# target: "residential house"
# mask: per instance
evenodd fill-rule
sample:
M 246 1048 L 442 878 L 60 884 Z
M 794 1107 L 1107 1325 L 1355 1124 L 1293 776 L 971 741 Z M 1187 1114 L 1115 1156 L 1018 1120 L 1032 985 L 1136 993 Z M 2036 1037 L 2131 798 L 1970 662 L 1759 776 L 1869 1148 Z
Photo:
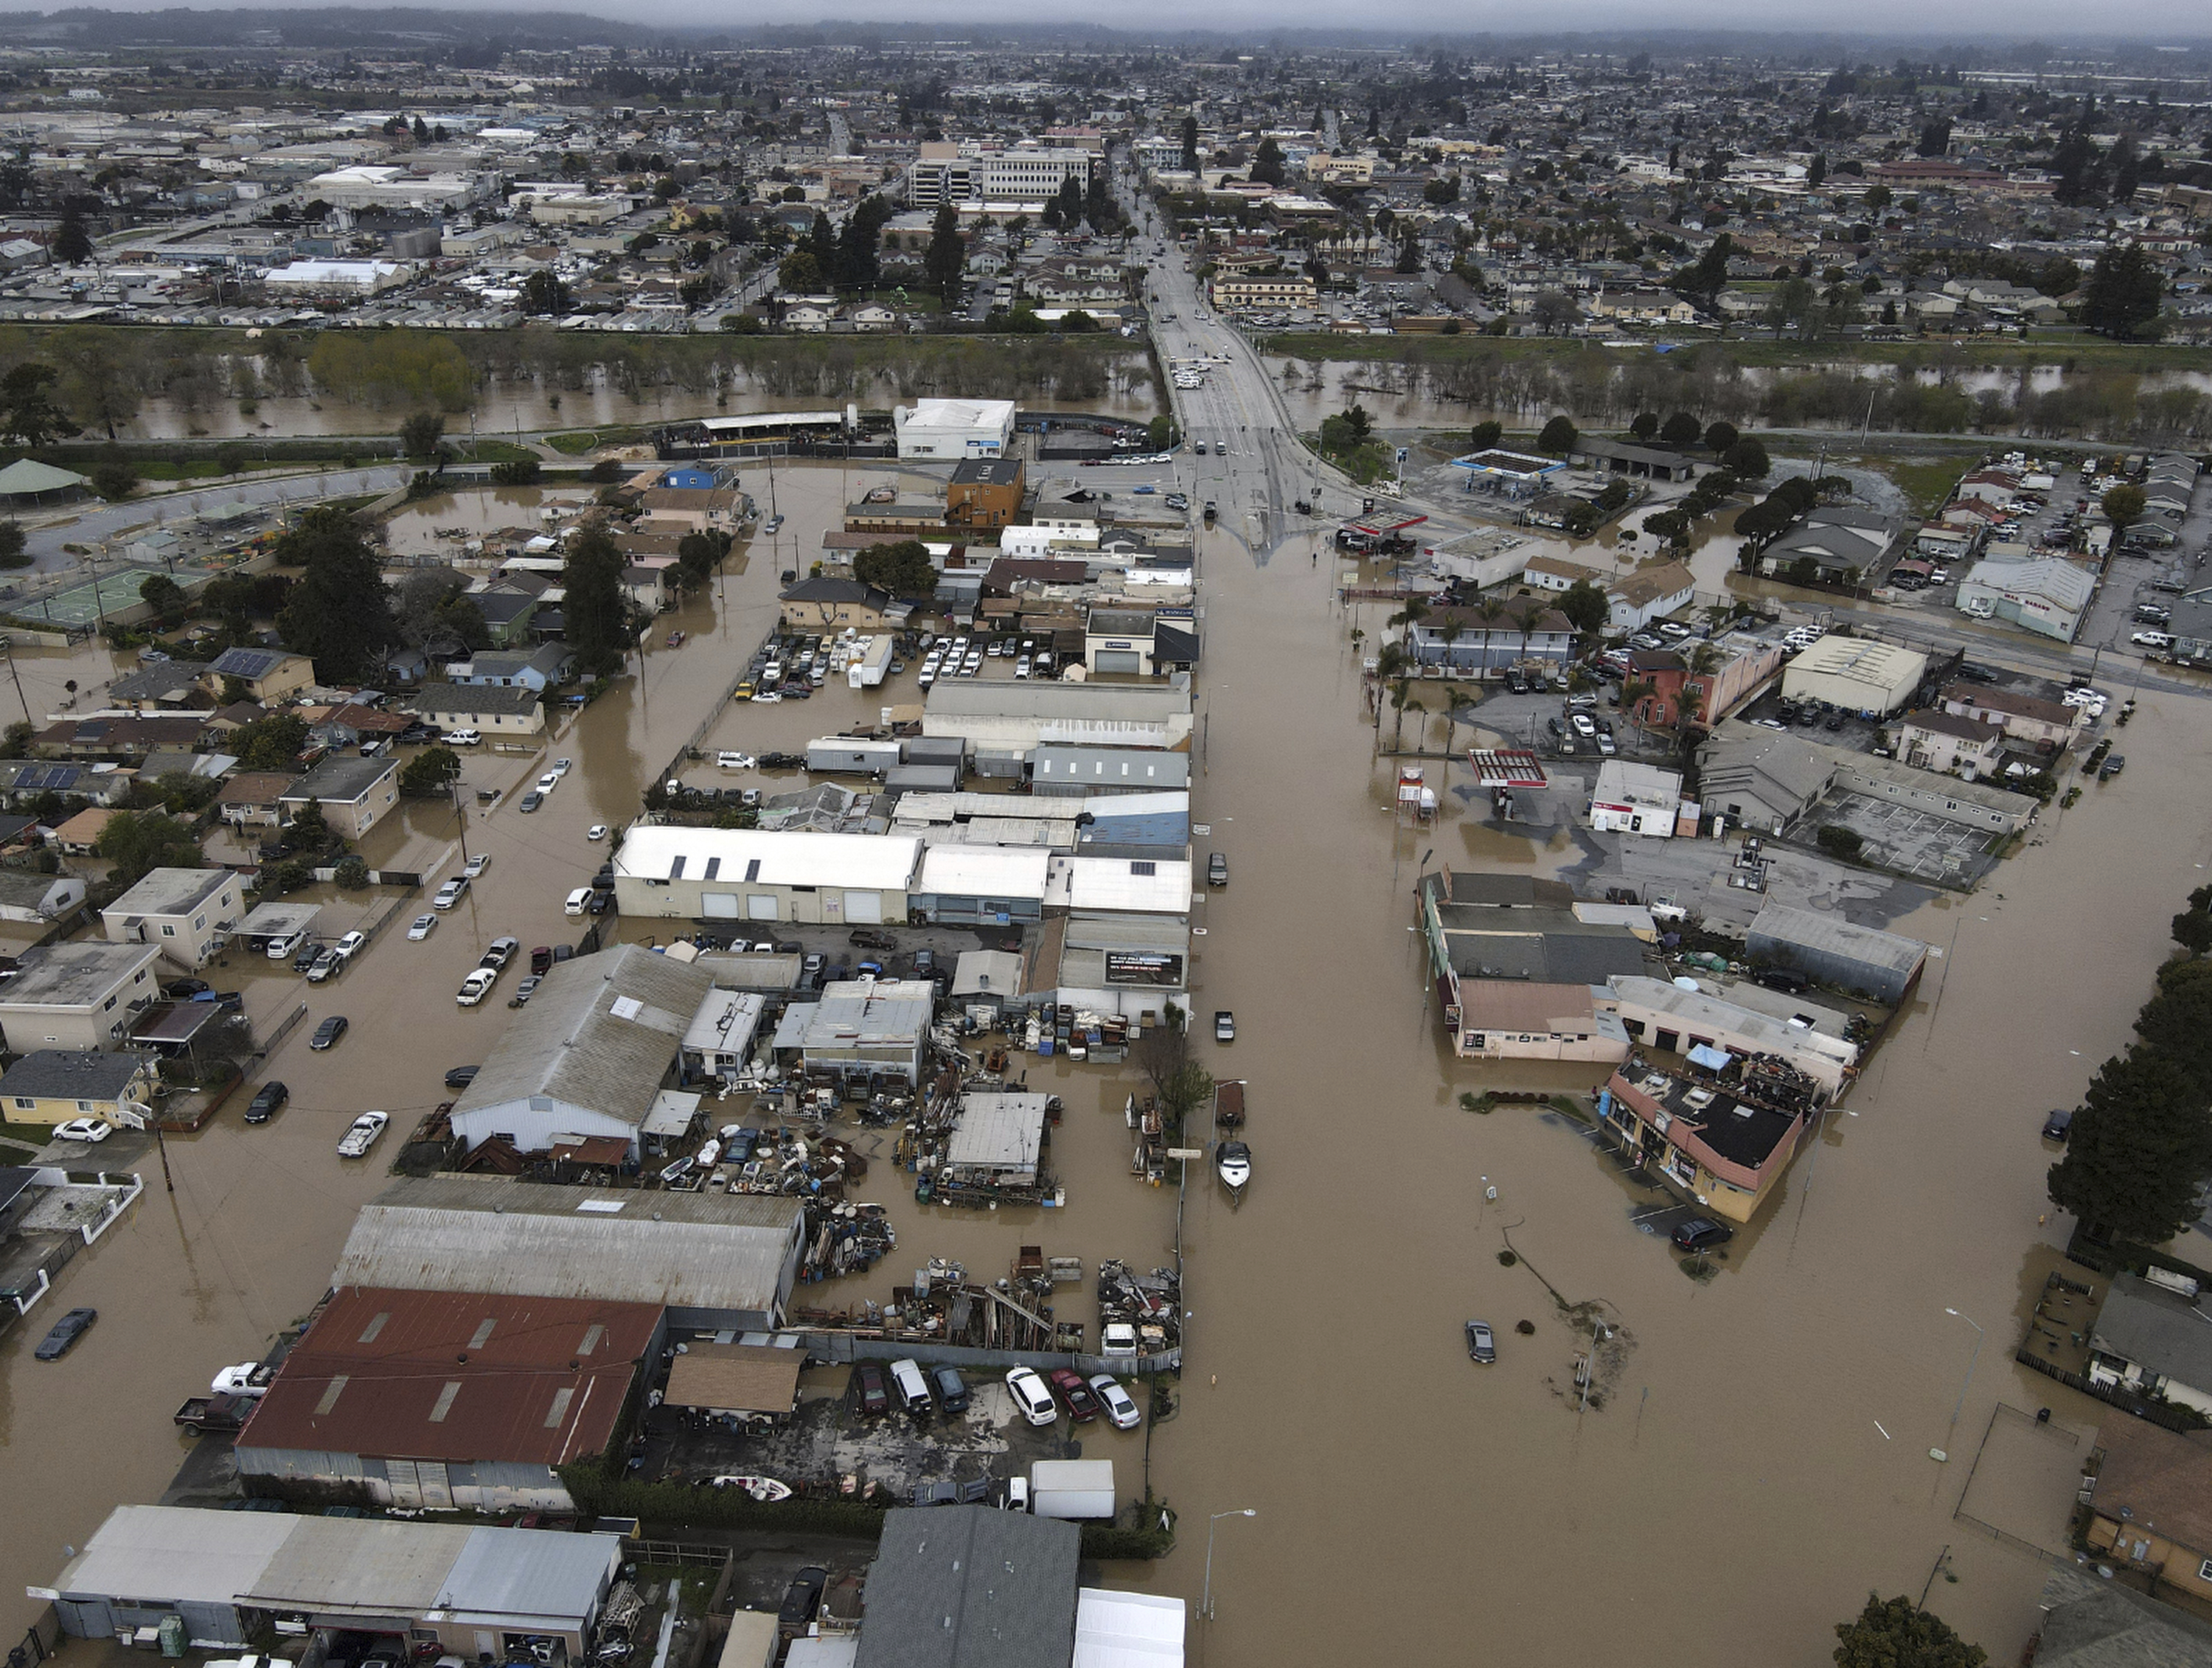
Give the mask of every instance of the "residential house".
M 2033 1668 L 2212 1668 L 2212 1622 L 2138 1592 L 2121 1580 L 2100 1578 L 2096 1572 L 2100 1561 L 2076 1565 L 2069 1561 L 2049 1568 L 2039 1597 L 2039 1618 L 2034 1641 Z
M 469 592 L 466 598 L 478 608 L 493 645 L 508 648 L 530 638 L 535 630 L 544 597 L 550 587 L 549 581 L 532 573 L 507 573 L 483 589 Z
M 219 816 L 223 822 L 237 828 L 276 828 L 285 819 L 281 799 L 297 777 L 286 772 L 246 772 L 234 776 L 224 782 L 216 801 Z
M 74 814 L 54 830 L 54 843 L 65 855 L 84 857 L 94 855 L 99 840 L 107 824 L 118 813 L 113 810 L 98 807 L 89 807 Z
M 26 869 L 0 868 L 0 919 L 48 925 L 82 906 L 87 894 L 86 882 L 74 875 L 46 874 Z
M 2088 1377 L 2094 1385 L 2115 1385 L 2147 1398 L 2171 1403 L 2212 1417 L 2212 1329 L 2196 1301 L 2135 1275 L 2124 1272 L 2117 1275 L 2090 1329 Z
M 1517 597 L 1507 600 L 1494 618 L 1486 619 L 1480 609 L 1457 606 L 1439 607 L 1410 627 L 1412 654 L 1417 665 L 1485 678 L 1501 675 L 1508 667 L 1534 660 L 1562 665 L 1571 657 L 1575 630 L 1571 622 L 1541 597 Z
M 190 749 L 201 735 L 206 724 L 201 716 L 179 715 L 142 717 L 91 717 L 61 721 L 35 734 L 30 742 L 30 752 L 39 758 L 136 763 L 149 753 L 165 749 Z M 45 782 L 40 786 L 64 793 L 79 790 L 60 782 Z
M 2002 726 L 1936 708 L 1909 713 L 1896 722 L 1897 753 L 1904 762 L 1921 770 L 1961 776 L 1972 782 L 2002 769 L 2007 740 Z
M 21 1054 L 43 1047 L 94 1050 L 113 1047 L 125 1038 L 139 1011 L 160 999 L 156 965 L 160 953 L 154 946 L 84 941 L 58 944 L 31 951 L 22 958 L 14 978 L 0 984 L 0 1030 L 9 1050 Z
M 209 708 L 214 703 L 204 685 L 208 663 L 190 661 L 151 661 L 112 680 L 106 696 L 106 705 L 143 715 L 151 712 Z
M 314 683 L 313 661 L 283 649 L 234 648 L 225 651 L 206 667 L 204 687 L 219 701 L 228 685 L 226 680 L 234 679 L 244 686 L 248 697 L 265 708 L 281 703 Z
M 425 685 L 412 697 L 414 709 L 424 721 L 446 731 L 476 730 L 496 740 L 528 738 L 544 733 L 545 712 L 538 693 L 526 686 L 466 685 L 438 682 Z
M 100 912 L 107 941 L 116 944 L 150 944 L 185 971 L 197 971 L 223 947 L 241 914 L 242 882 L 226 869 L 155 867 Z
M 1944 711 L 1999 727 L 2011 740 L 2046 753 L 2055 753 L 2069 746 L 2084 718 L 2083 709 L 2002 687 L 1961 680 L 1945 685 L 1939 697 Z
M 398 759 L 389 756 L 364 757 L 343 752 L 329 755 L 279 794 L 280 815 L 284 822 L 295 821 L 310 802 L 318 804 L 330 829 L 349 841 L 359 839 L 397 801 Z
M 573 674 L 574 654 L 561 644 L 546 643 L 530 648 L 507 650 L 483 649 L 475 652 L 469 660 L 447 663 L 445 672 L 448 682 L 469 686 L 525 687 L 541 694 Z
M 41 1048 L 26 1053 L 0 1077 L 0 1119 L 9 1124 L 41 1126 L 49 1131 L 55 1125 L 82 1117 L 95 1117 L 112 1125 L 118 1123 L 118 1109 L 127 1103 L 136 1108 L 150 1106 L 156 1080 L 155 1062 L 149 1056 L 131 1052 Z
M 2114 1416 L 2097 1432 L 2087 1468 L 2089 1515 L 2085 1537 L 2093 1552 L 2199 1601 L 2212 1601 L 2212 1446 L 2144 1420 Z
M 886 592 L 851 579 L 817 578 L 801 581 L 784 589 L 781 595 L 781 623 L 788 629 L 831 633 L 850 627 L 866 632 L 902 625 L 911 612 L 911 606 L 901 603 Z
M 1900 545 L 1903 525 L 1893 518 L 1855 509 L 1817 506 L 1797 524 L 1765 547 L 1759 558 L 1759 571 L 1770 576 L 1787 575 L 1809 563 L 1820 579 L 1849 587 L 1871 578 L 1877 583 L 1885 579 Z
M 1694 597 L 1694 579 L 1687 565 L 1670 560 L 1642 568 L 1606 584 L 1609 606 L 1607 630 L 1619 634 L 1639 630 L 1688 606 Z

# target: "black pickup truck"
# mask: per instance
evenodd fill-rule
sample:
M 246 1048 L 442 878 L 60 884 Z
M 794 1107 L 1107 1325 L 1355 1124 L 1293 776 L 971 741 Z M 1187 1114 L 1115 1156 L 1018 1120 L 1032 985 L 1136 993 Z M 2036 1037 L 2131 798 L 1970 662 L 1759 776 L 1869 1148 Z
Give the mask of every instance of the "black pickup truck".
M 241 1428 L 256 1407 L 258 1398 L 228 1393 L 189 1397 L 175 1413 L 173 1422 L 195 1437 L 207 1432 L 232 1434 Z

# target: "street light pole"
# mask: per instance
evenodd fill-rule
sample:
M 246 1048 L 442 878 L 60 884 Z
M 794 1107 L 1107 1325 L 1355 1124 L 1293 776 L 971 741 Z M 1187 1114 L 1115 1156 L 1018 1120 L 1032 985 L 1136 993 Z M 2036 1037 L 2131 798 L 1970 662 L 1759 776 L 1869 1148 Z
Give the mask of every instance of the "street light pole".
M 1201 1604 L 1201 1615 L 1210 1622 L 1213 1617 L 1213 1608 L 1211 1598 L 1211 1572 L 1215 1528 L 1220 1519 L 1229 1516 L 1256 1517 L 1256 1509 L 1243 1508 L 1214 1513 L 1210 1517 L 1204 1590 Z
M 1962 1411 L 1964 1397 L 1970 1384 L 1978 1357 L 1978 1352 L 1985 1336 L 1984 1329 L 1957 1308 L 1947 1307 L 1946 1314 L 1964 1320 L 1977 1331 L 1978 1337 L 1952 1417 L 1952 1422 L 1954 1426 Z

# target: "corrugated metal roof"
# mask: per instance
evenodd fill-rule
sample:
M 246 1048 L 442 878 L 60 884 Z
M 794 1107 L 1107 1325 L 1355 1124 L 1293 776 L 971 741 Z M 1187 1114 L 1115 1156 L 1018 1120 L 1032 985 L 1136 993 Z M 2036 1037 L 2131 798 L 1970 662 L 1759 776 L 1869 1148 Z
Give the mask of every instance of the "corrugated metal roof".
M 456 1119 L 540 1097 L 592 1111 L 635 1127 L 642 1123 L 690 1022 L 714 989 L 712 973 L 635 945 L 625 945 L 554 965 L 529 1003 L 519 1011 L 454 1108 Z
M 1762 908 L 1748 930 L 1747 944 L 1755 953 L 1765 942 L 1775 942 L 1845 957 L 1867 966 L 1884 968 L 1907 976 L 1923 960 L 1928 947 L 1920 941 L 1854 923 L 1842 916 L 1809 911 L 1769 901 Z
M 770 1311 L 780 1303 L 784 1263 L 802 1211 L 795 1201 L 762 1196 L 558 1187 L 497 1178 L 441 1176 L 399 1182 L 361 1210 L 333 1277 L 333 1284 L 599 1299 L 701 1308 Z
M 621 1537 L 609 1533 L 578 1534 L 484 1526 L 469 1530 L 467 1542 L 450 1568 L 437 1606 L 460 1622 L 486 1622 L 501 1618 L 580 1624 L 594 1615 L 599 1592 L 621 1559 Z
M 1047 1097 L 1040 1093 L 980 1093 L 963 1095 L 957 1125 L 948 1144 L 947 1162 L 957 1167 L 1031 1172 L 1036 1169 L 1043 1141 Z
M 289 1513 L 235 1513 L 208 1509 L 125 1505 L 116 1507 L 52 1585 L 63 1595 L 127 1596 L 155 1594 L 172 1602 L 227 1604 L 256 1581 L 301 1519 Z
M 389 1458 L 520 1462 L 556 1466 L 606 1446 L 637 1364 L 651 1345 L 660 1312 L 655 1305 L 596 1300 L 349 1288 L 338 1292 L 286 1360 L 238 1440 L 239 1450 L 299 1450 Z
M 461 1526 L 399 1521 L 316 1518 L 293 1519 L 294 1530 L 255 1580 L 237 1594 L 239 1602 L 264 1609 L 386 1616 L 417 1616 L 434 1607 L 449 1573 L 473 1531 Z
M 1187 915 L 1191 904 L 1192 866 L 1188 861 L 1164 857 L 1154 859 L 1092 858 L 1079 856 L 1068 860 L 1068 905 L 1074 910 L 1121 910 Z
M 1046 892 L 1051 855 L 1043 846 L 984 846 L 954 844 L 931 847 L 924 856 L 915 891 L 922 893 L 956 896 L 985 896 L 995 898 L 1042 898 Z
M 918 867 L 921 843 L 911 837 L 789 831 L 726 830 L 655 825 L 632 829 L 614 860 L 617 876 L 662 880 L 678 878 L 696 881 L 704 878 L 710 860 L 720 859 L 715 880 L 732 887 L 749 880 L 765 886 L 824 886 L 894 891 L 904 890 Z M 684 865 L 679 877 L 673 869 L 679 858 Z

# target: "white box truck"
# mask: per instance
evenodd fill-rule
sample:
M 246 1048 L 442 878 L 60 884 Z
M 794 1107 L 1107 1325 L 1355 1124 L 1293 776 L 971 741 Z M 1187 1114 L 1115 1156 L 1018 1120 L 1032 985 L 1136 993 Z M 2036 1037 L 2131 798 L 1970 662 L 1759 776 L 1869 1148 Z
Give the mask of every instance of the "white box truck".
M 1117 1510 L 1113 1464 L 1110 1460 L 1042 1460 L 1033 1462 L 1030 1470 L 1031 1513 L 1035 1515 L 1070 1519 L 1113 1519 Z
M 895 638 L 888 634 L 880 634 L 872 638 L 865 648 L 857 651 L 848 665 L 848 686 L 854 689 L 879 686 L 884 681 L 896 647 Z

